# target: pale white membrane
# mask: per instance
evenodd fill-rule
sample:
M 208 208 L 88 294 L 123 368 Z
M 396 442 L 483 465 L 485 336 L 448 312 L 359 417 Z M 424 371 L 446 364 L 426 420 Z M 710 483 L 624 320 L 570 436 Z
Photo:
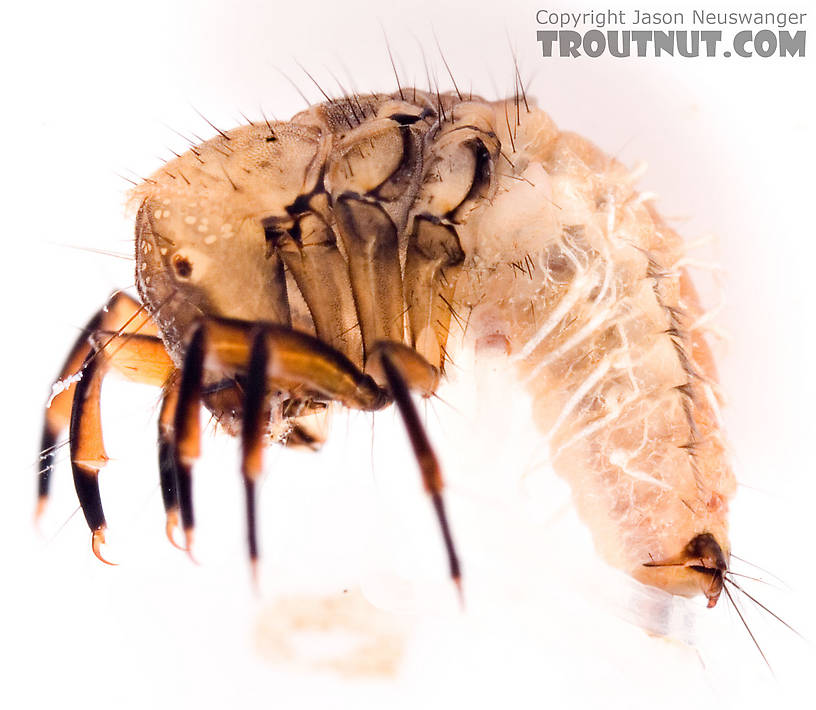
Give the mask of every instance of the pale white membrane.
M 127 254 L 132 244 L 132 221 L 121 215 L 127 184 L 114 173 L 149 175 L 164 145 L 183 151 L 188 145 L 163 125 L 209 137 L 215 133 L 189 108 L 191 103 L 221 128 L 236 124 L 238 109 L 256 118 L 258 104 L 282 119 L 304 105 L 273 64 L 297 75 L 296 56 L 326 85 L 325 63 L 347 83 L 343 63 L 361 88 L 394 89 L 376 17 L 387 27 L 405 83 L 422 80 L 425 71 L 406 24 L 434 51 L 425 18 L 431 18 L 458 82 L 486 96 L 504 95 L 513 87 L 504 28 L 520 47 L 523 74 L 537 72 L 533 93 L 562 127 L 576 129 L 630 166 L 646 157 L 651 166 L 638 185 L 660 194 L 660 209 L 687 238 L 718 235 L 700 258 L 727 266 L 727 305 L 719 321 L 732 339 L 719 365 L 729 404 L 724 410 L 741 487 L 732 512 L 733 551 L 781 575 L 794 592 L 753 584 L 750 590 L 813 639 L 812 474 L 813 328 L 803 327 L 812 301 L 812 125 L 812 62 L 558 60 L 542 63 L 534 42 L 534 5 L 416 2 L 409 21 L 404 8 L 356 0 L 324 7 L 248 2 L 193 4 L 146 1 L 101 9 L 68 4 L 18 6 L 1 49 L 15 106 L 2 116 L 9 145 L 2 177 L 6 194 L 3 296 L 7 340 L 27 347 L 4 347 L 4 435 L 2 643 L 3 702 L 29 707 L 554 708 L 811 708 L 813 653 L 762 613 L 750 618 L 780 681 L 772 681 L 733 611 L 654 592 L 599 562 L 588 531 L 571 509 L 568 486 L 548 468 L 546 448 L 529 416 L 529 397 L 505 358 L 480 357 L 478 373 L 467 350 L 457 360 L 449 386 L 427 408 L 428 427 L 445 469 L 453 529 L 465 566 L 467 613 L 461 614 L 447 579 L 439 536 L 399 422 L 391 409 L 376 417 L 341 413 L 322 454 L 270 451 L 262 497 L 262 597 L 253 597 L 244 558 L 242 504 L 235 442 L 206 435 L 196 478 L 199 568 L 166 543 L 155 474 L 155 391 L 112 379 L 105 387 L 106 444 L 113 459 L 101 477 L 115 570 L 94 560 L 76 503 L 64 452 L 41 537 L 30 526 L 34 489 L 30 473 L 38 444 L 41 410 L 62 355 L 80 326 L 111 290 L 132 283 L 132 263 L 59 247 L 66 243 Z M 257 635 L 291 636 L 299 599 L 311 618 L 292 641 L 298 654 L 323 659 L 376 636 L 385 669 L 397 654 L 396 673 L 350 674 L 284 659 Z M 325 637 L 314 629 L 329 608 L 339 620 Z M 360 611 L 360 595 L 378 608 L 348 628 Z M 297 80 L 312 102 L 322 98 L 299 73 Z M 717 304 L 717 293 L 705 291 L 704 303 Z

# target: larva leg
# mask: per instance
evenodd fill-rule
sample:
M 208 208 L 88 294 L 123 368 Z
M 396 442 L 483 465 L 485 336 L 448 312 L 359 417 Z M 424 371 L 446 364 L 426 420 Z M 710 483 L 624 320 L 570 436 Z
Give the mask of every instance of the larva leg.
M 195 328 L 186 350 L 181 370 L 181 374 L 173 426 L 174 432 L 172 455 L 176 476 L 178 504 L 187 550 L 191 553 L 194 524 L 192 493 L 192 467 L 200 452 L 200 416 L 202 381 L 204 366 L 205 333 L 202 326 Z
M 444 485 L 438 460 L 429 441 L 410 394 L 409 388 L 418 389 L 428 396 L 435 390 L 439 372 L 415 351 L 399 343 L 381 341 L 377 343 L 371 358 L 384 377 L 390 394 L 398 408 L 405 425 L 413 449 L 418 462 L 425 489 L 431 499 L 442 533 L 449 564 L 450 575 L 462 600 L 461 568 L 448 522 L 442 493 Z
M 409 234 L 405 270 L 405 292 L 411 345 L 429 362 L 442 369 L 446 358 L 445 351 L 453 308 L 453 297 L 465 258 L 459 236 L 475 206 L 489 200 L 495 188 L 493 176 L 499 153 L 498 141 L 481 109 L 475 104 L 462 103 L 451 114 L 449 123 L 444 121 L 438 136 L 430 148 Z
M 391 341 L 379 341 L 375 345 L 370 355 L 367 365 L 367 371 L 381 387 L 391 386 L 385 368 L 384 361 L 387 357 L 393 367 L 397 369 L 401 378 L 409 389 L 418 392 L 424 397 L 429 397 L 434 394 L 439 384 L 440 378 L 439 370 L 428 362 L 423 356 L 414 349 L 402 343 Z
M 331 215 L 326 221 L 335 228 L 346 257 L 348 274 L 363 341 L 364 362 L 378 340 L 403 341 L 405 304 L 403 297 L 399 234 L 404 230 L 408 211 L 416 192 L 416 178 L 421 170 L 423 143 L 431 124 L 423 120 L 433 113 L 395 99 L 380 106 L 376 116 L 354 126 L 349 116 L 345 116 L 351 130 L 336 138 L 326 168 L 324 182 L 331 202 L 322 206 L 313 200 L 311 209 Z
M 266 229 L 267 242 L 277 250 L 287 268 L 292 275 L 307 305 L 313 320 L 317 337 L 341 352 L 358 365 L 362 364 L 362 349 L 356 311 L 345 260 L 339 250 L 333 230 L 319 214 L 307 213 L 299 217 L 293 228 L 282 230 L 271 226 Z
M 132 382 L 159 387 L 164 387 L 174 369 L 173 363 L 165 349 L 161 340 L 157 337 L 140 333 L 97 331 L 89 339 L 98 357 L 104 360 L 107 367 L 111 368 Z
M 174 546 L 178 546 L 173 537 L 173 533 L 179 522 L 176 463 L 172 453 L 172 445 L 174 434 L 174 419 L 180 381 L 180 377 L 164 347 L 162 341 L 155 337 L 141 334 L 121 334 L 104 331 L 98 331 L 89 338 L 99 357 L 104 359 L 107 366 L 117 371 L 129 380 L 162 388 L 163 392 L 158 428 L 159 475 L 163 501 L 167 518 L 166 527 L 167 537 Z
M 430 362 L 443 365 L 445 358 L 443 354 L 451 319 L 453 294 L 464 257 L 458 238 L 453 227 L 425 215 L 415 219 L 413 232 L 409 240 L 406 262 L 405 286 L 411 342 L 414 348 Z
M 70 423 L 70 449 L 73 478 L 80 505 L 92 534 L 92 548 L 96 557 L 107 564 L 111 564 L 101 556 L 100 546 L 105 542 L 106 522 L 102 506 L 98 483 L 98 473 L 108 460 L 105 450 L 102 436 L 100 406 L 101 383 L 105 373 L 104 363 L 90 351 L 83 365 L 83 375 L 76 385 Z
M 255 501 L 256 497 L 256 483 L 263 471 L 263 439 L 265 431 L 265 418 L 268 422 L 269 413 L 266 409 L 266 390 L 267 384 L 266 373 L 269 363 L 269 353 L 264 332 L 260 328 L 255 334 L 252 341 L 247 375 L 241 438 L 242 453 L 241 470 L 245 488 L 248 551 L 254 574 L 258 556 L 256 513 Z
M 173 448 L 175 432 L 174 425 L 179 393 L 180 381 L 180 375 L 179 371 L 173 371 L 163 391 L 161 408 L 158 425 L 158 443 L 159 475 L 162 498 L 166 516 L 166 534 L 168 539 L 174 546 L 179 547 L 174 538 L 174 532 L 179 522 L 178 481 L 178 475 Z
M 317 398 L 336 401 L 348 408 L 369 411 L 380 409 L 388 403 L 388 399 L 372 378 L 362 372 L 344 355 L 313 336 L 272 323 L 261 325 L 270 354 L 267 376 L 283 392 L 310 392 Z M 227 377 L 246 371 L 255 324 L 236 320 L 212 318 L 204 322 L 207 338 L 208 371 Z
M 185 469 L 176 442 L 176 420 L 182 380 L 180 371 L 175 370 L 161 342 L 155 338 L 139 335 L 119 336 L 101 331 L 92 337 L 92 342 L 97 346 L 109 365 L 130 379 L 141 383 L 162 387 L 163 391 L 158 427 L 158 443 L 159 477 L 166 517 L 166 536 L 174 546 L 179 547 L 174 538 L 174 532 L 178 526 L 181 509 L 179 491 L 180 475 L 181 484 L 185 491 L 190 490 L 189 466 Z M 185 528 L 192 532 L 193 515 L 191 497 L 187 491 L 185 495 Z M 206 398 L 206 392 L 199 391 L 199 401 Z M 193 436 L 194 432 L 186 431 L 183 435 Z M 193 407 L 194 400 L 188 400 L 188 406 Z M 188 453 L 194 460 L 197 456 L 197 449 L 196 454 Z
M 93 316 L 82 331 L 71 349 L 52 388 L 52 395 L 45 412 L 41 448 L 41 463 L 38 475 L 38 493 L 37 516 L 41 515 L 45 508 L 50 490 L 51 474 L 54 468 L 58 438 L 69 425 L 73 398 L 77 382 L 84 362 L 93 349 L 88 337 L 100 329 L 125 333 L 138 331 L 151 335 L 157 334 L 155 325 L 139 303 L 125 293 L 116 292 L 106 305 Z
M 111 333 L 103 331 L 92 334 L 88 341 L 99 349 L 92 349 L 86 357 L 82 367 L 82 376 L 76 384 L 71 412 L 70 431 L 70 448 L 73 477 L 80 505 L 92 534 L 93 553 L 104 562 L 100 549 L 105 540 L 106 522 L 99 492 L 98 475 L 108 460 L 104 446 L 100 407 L 101 383 L 110 369 L 115 369 L 134 381 L 162 386 L 174 369 L 160 339 L 149 335 Z
M 348 256 L 348 268 L 362 334 L 366 359 L 376 342 L 383 339 L 401 341 L 404 335 L 402 281 L 399 258 L 397 230 L 392 220 L 382 207 L 355 194 L 347 193 L 335 201 L 334 210 L 340 234 Z
M 183 360 L 174 425 L 173 459 L 177 470 L 179 511 L 188 549 L 191 547 L 194 523 L 192 499 L 192 466 L 199 454 L 200 440 L 199 410 L 202 402 L 202 381 L 205 370 L 220 377 L 245 376 L 241 437 L 242 441 L 242 458 L 241 469 L 246 491 L 249 555 L 254 565 L 257 558 L 257 545 L 255 501 L 255 483 L 262 471 L 262 452 L 271 414 L 267 406 L 269 399 L 267 390 L 292 392 L 301 391 L 314 396 L 342 402 L 347 407 L 369 411 L 381 408 L 388 402 L 388 397 L 368 375 L 364 374 L 343 355 L 311 336 L 274 324 L 259 326 L 241 321 L 211 318 L 197 326 L 189 343 Z

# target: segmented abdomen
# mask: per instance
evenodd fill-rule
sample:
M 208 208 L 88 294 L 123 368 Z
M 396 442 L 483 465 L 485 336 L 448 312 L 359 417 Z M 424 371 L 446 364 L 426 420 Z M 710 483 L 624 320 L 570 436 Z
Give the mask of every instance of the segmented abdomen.
M 515 148 L 509 159 L 517 166 L 515 179 L 506 179 L 472 237 L 486 254 L 493 253 L 489 266 L 472 273 L 467 293 L 481 337 L 491 333 L 504 336 L 519 377 L 533 396 L 533 416 L 539 429 L 548 436 L 552 465 L 571 484 L 575 506 L 592 529 L 596 546 L 607 561 L 637 577 L 681 593 L 699 593 L 699 585 L 685 580 L 667 582 L 665 568 L 645 568 L 643 563 L 676 557 L 694 536 L 707 532 L 727 546 L 727 503 L 735 484 L 721 437 L 713 391 L 715 373 L 708 348 L 694 324 L 700 314 L 697 297 L 679 262 L 683 255 L 682 241 L 634 191 L 629 171 L 580 137 L 558 132 L 544 115 L 526 117 L 516 129 Z

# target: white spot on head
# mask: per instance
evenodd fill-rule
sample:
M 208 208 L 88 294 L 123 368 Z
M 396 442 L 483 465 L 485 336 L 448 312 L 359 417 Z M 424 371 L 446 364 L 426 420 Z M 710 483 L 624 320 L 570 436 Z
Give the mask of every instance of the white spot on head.
M 190 225 L 195 224 L 196 220 L 196 216 L 189 215 L 184 218 L 185 223 Z
M 204 244 L 210 245 L 214 243 L 217 239 L 216 235 L 212 234 L 209 234 L 204 240 Z
M 199 224 L 196 230 L 200 233 L 204 233 L 204 232 L 208 231 L 208 229 L 207 225 L 203 224 Z

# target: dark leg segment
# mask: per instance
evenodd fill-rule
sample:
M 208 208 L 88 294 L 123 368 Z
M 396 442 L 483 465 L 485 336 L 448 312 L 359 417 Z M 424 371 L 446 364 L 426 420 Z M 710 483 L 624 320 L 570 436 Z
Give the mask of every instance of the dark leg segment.
M 93 348 L 88 339 L 99 329 L 124 333 L 132 333 L 136 331 L 148 335 L 157 335 L 156 327 L 139 303 L 126 294 L 119 292 L 111 297 L 105 307 L 96 313 L 85 326 L 72 347 L 60 371 L 57 381 L 66 383 L 61 390 L 51 396 L 45 412 L 37 487 L 38 502 L 36 513 L 37 517 L 43 512 L 49 495 L 51 475 L 54 466 L 58 439 L 61 433 L 69 426 L 75 390 L 78 382 L 71 382 L 71 378 L 79 373 Z
M 107 461 L 101 430 L 100 398 L 102 378 L 112 368 L 137 381 L 164 386 L 158 433 L 160 482 L 167 519 L 167 535 L 171 541 L 180 517 L 188 552 L 192 547 L 194 527 L 192 468 L 200 453 L 200 414 L 205 377 L 205 357 L 212 360 L 210 376 L 220 376 L 230 380 L 244 375 L 241 434 L 242 448 L 241 472 L 245 485 L 248 551 L 254 570 L 258 557 L 256 487 L 263 470 L 262 454 L 270 426 L 269 391 L 299 392 L 310 401 L 337 401 L 356 409 L 371 411 L 384 407 L 393 397 L 405 423 L 419 465 L 426 490 L 431 497 L 444 540 L 451 576 L 461 595 L 461 572 L 442 497 L 443 483 L 440 468 L 409 393 L 409 387 L 430 396 L 438 384 L 439 371 L 412 348 L 395 341 L 377 341 L 369 350 L 369 365 L 375 377 L 387 386 L 387 391 L 335 349 L 317 339 L 276 324 L 258 325 L 225 319 L 208 319 L 193 329 L 180 371 L 176 371 L 159 338 L 128 332 L 96 331 L 80 351 L 87 349 L 74 390 L 70 422 L 72 468 L 79 501 L 92 534 L 93 552 L 104 562 L 100 549 L 105 540 L 106 522 L 99 493 L 98 474 Z
M 205 347 L 205 332 L 203 326 L 197 326 L 189 342 L 182 366 L 174 423 L 175 438 L 173 448 L 173 456 L 176 473 L 178 503 L 188 554 L 192 549 L 194 518 L 192 494 L 192 467 L 200 453 L 200 415 L 202 382 Z
M 304 389 L 318 394 L 325 399 L 337 401 L 350 408 L 371 411 L 381 408 L 388 403 L 388 398 L 370 377 L 361 372 L 348 358 L 316 338 L 275 324 L 265 324 L 263 328 L 269 354 L 266 377 L 273 382 L 278 390 L 295 392 Z M 246 372 L 254 324 L 228 319 L 209 319 L 206 323 L 209 351 L 227 372 Z
M 392 397 L 398 408 L 405 424 L 422 476 L 425 488 L 431 498 L 441 529 L 448 558 L 450 574 L 462 600 L 461 570 L 459 561 L 448 523 L 444 502 L 442 497 L 443 481 L 438 461 L 425 432 L 410 394 L 406 381 L 391 356 L 387 348 L 382 348 L 380 352 L 381 365 Z
M 82 375 L 75 384 L 70 426 L 70 449 L 73 474 L 79 502 L 92 533 L 92 544 L 95 555 L 101 560 L 100 546 L 104 543 L 106 523 L 99 492 L 98 475 L 108 460 L 104 449 L 100 405 L 101 386 L 104 378 L 111 369 L 121 372 L 131 379 L 148 384 L 161 385 L 167 382 L 173 370 L 173 365 L 158 337 L 139 334 L 98 331 L 88 339 L 95 347 L 87 355 L 80 371 Z M 164 406 L 163 417 L 168 417 Z
M 269 356 L 266 339 L 266 334 L 262 328 L 255 332 L 252 342 L 246 384 L 242 428 L 242 452 L 241 471 L 245 488 L 247 524 L 247 538 L 248 550 L 254 577 L 258 554 L 256 503 L 256 483 L 262 473 L 264 437 L 269 416 L 266 406 L 267 369 Z
M 108 460 L 105 451 L 101 433 L 100 396 L 104 369 L 103 362 L 90 352 L 84 361 L 82 378 L 76 383 L 70 426 L 70 450 L 74 482 L 80 504 L 88 525 L 92 532 L 92 549 L 97 558 L 106 563 L 111 564 L 101 556 L 100 546 L 105 540 L 106 522 L 102 506 L 98 482 L 98 473 Z
M 37 516 L 41 515 L 46 505 L 50 489 L 50 481 L 55 462 L 58 437 L 69 423 L 71 416 L 71 403 L 76 385 L 75 383 L 68 386 L 51 399 L 45 413 L 41 446 L 41 456 L 38 474 L 38 495 Z M 92 349 L 87 337 L 99 328 L 103 315 L 101 311 L 88 321 L 72 347 L 60 371 L 58 382 L 66 379 L 79 372 Z
M 388 402 L 388 397 L 369 376 L 364 374 L 344 356 L 315 338 L 276 324 L 266 324 L 260 327 L 246 322 L 223 319 L 209 319 L 196 326 L 188 344 L 177 385 L 171 384 L 166 388 L 159 428 L 160 466 L 165 507 L 168 513 L 168 535 L 172 534 L 176 509 L 180 517 L 189 553 L 192 543 L 194 520 L 192 489 L 192 468 L 200 453 L 200 409 L 202 402 L 205 357 L 212 358 L 214 367 L 221 369 L 224 377 L 246 376 L 242 406 L 242 471 L 246 492 L 249 554 L 254 566 L 258 553 L 255 503 L 256 483 L 262 472 L 262 453 L 270 417 L 267 394 L 268 388 L 284 391 L 306 390 L 358 409 L 372 410 L 380 408 Z
M 334 209 L 338 227 L 348 258 L 349 275 L 363 338 L 365 357 L 368 357 L 375 343 L 380 340 L 402 341 L 404 336 L 404 304 L 396 227 L 386 212 L 378 205 L 351 194 L 344 194 L 335 202 Z
M 346 262 L 339 250 L 331 227 L 318 215 L 307 213 L 299 218 L 294 228 L 286 232 L 275 232 L 271 238 L 289 272 L 293 277 L 310 311 L 318 338 L 345 355 L 359 367 L 362 363 L 362 342 Z
M 159 477 L 163 503 L 166 515 L 166 535 L 171 544 L 182 549 L 175 540 L 174 534 L 179 522 L 178 475 L 174 451 L 175 431 L 174 425 L 177 407 L 180 382 L 180 373 L 175 371 L 164 389 L 158 427 Z

